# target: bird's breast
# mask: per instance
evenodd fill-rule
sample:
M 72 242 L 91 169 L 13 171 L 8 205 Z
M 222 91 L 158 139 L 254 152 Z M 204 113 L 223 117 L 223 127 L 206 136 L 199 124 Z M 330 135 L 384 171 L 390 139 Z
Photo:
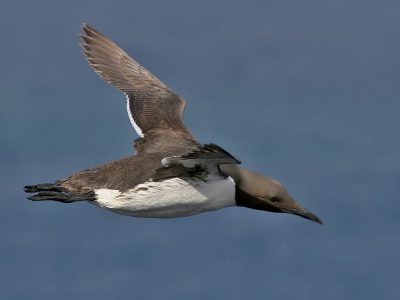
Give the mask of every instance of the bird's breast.
M 162 218 L 171 218 L 188 216 L 204 212 L 216 210 L 226 207 L 235 205 L 235 184 L 231 177 L 224 178 L 210 173 L 205 179 L 199 178 L 172 178 L 159 181 L 151 181 L 138 185 L 133 188 L 123 192 L 111 189 L 98 189 L 95 191 L 96 195 L 96 201 L 91 202 L 105 209 L 121 214 L 137 217 Z

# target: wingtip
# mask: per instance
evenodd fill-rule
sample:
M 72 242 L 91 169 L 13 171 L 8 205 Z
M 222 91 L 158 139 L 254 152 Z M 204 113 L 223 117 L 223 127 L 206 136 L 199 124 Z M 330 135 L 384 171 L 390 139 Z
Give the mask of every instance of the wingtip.
M 213 143 L 207 143 L 209 144 L 204 144 L 204 149 L 205 149 L 212 152 L 222 152 L 234 159 L 236 160 L 236 164 L 240 164 L 242 163 L 241 159 L 235 156 L 234 156 L 227 151 L 222 148 L 219 146 Z
M 232 156 L 237 160 L 237 164 L 242 164 L 242 160 L 238 157 L 236 156 Z
M 81 28 L 85 30 L 86 29 L 92 29 L 92 27 L 86 23 L 83 23 L 81 27 Z
M 37 188 L 34 186 L 24 186 L 23 188 L 24 192 L 28 193 L 32 193 L 37 192 Z
M 89 45 L 88 44 L 90 43 L 91 39 L 88 35 L 80 34 L 78 34 L 81 39 L 82 39 L 84 43 L 80 43 L 81 47 L 82 45 L 83 44 Z
M 81 27 L 87 36 L 89 36 L 91 33 L 96 32 L 98 32 L 95 29 L 86 23 L 83 23 L 83 25 Z
M 83 23 L 81 27 L 82 30 L 86 32 L 85 29 L 87 28 L 87 24 L 85 23 Z M 80 32 L 79 35 L 81 35 Z

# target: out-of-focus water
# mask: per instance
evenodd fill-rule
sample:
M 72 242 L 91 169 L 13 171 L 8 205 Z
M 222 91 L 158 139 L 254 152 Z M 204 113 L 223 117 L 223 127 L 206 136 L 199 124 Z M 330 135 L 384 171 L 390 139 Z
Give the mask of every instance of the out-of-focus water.
M 399 116 L 400 112 L 398 15 L 399 3 L 395 1 L 280 2 L 204 1 L 198 3 L 154 0 L 137 2 L 73 1 L 57 4 L 44 1 L 20 4 L 16 2 L 4 4 L 0 12 L 0 31 L 2 64 L 0 98 L 2 106 L 0 113 L 0 167 L 2 199 L 0 213 L 0 299 L 110 299 L 121 298 L 262 299 L 395 299 L 399 293 L 400 259 L 400 206 L 399 202 L 400 160 Z M 83 21 L 104 33 L 186 100 L 185 123 L 200 142 L 215 142 L 243 160 L 243 166 L 281 181 L 297 201 L 320 217 L 325 223 L 324 227 L 297 217 L 236 208 L 232 208 L 187 218 L 165 220 L 130 218 L 104 211 L 86 203 L 64 204 L 48 202 L 33 203 L 25 199 L 23 185 L 54 181 L 80 170 L 133 154 L 132 141 L 137 137 L 126 114 L 124 95 L 98 78 L 85 61 L 79 47 L 77 34 Z

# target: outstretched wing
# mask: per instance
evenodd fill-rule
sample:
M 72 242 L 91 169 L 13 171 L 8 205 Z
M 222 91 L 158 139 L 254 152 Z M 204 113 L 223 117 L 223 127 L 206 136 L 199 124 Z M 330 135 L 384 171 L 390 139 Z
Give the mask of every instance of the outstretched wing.
M 80 43 L 84 50 L 83 52 L 92 67 L 99 76 L 113 86 L 125 93 L 127 100 L 127 110 L 132 124 L 138 134 L 142 138 L 135 140 L 134 146 L 137 151 L 154 152 L 162 151 L 171 147 L 189 148 L 201 146 L 200 145 L 184 124 L 182 119 L 185 106 L 185 101 L 176 93 L 170 89 L 153 75 L 128 55 L 119 47 L 95 29 L 84 23 L 82 27 L 86 35 L 79 35 L 85 43 Z
M 157 180 L 173 177 L 177 177 L 181 176 L 188 177 L 192 176 L 197 177 L 202 177 L 206 178 L 210 173 L 226 176 L 219 168 L 219 165 L 224 164 L 241 164 L 241 160 L 238 158 L 233 156 L 225 150 L 214 144 L 206 144 L 187 154 L 179 156 L 166 157 L 162 161 L 163 167 L 156 170 L 156 171 L 152 179 Z

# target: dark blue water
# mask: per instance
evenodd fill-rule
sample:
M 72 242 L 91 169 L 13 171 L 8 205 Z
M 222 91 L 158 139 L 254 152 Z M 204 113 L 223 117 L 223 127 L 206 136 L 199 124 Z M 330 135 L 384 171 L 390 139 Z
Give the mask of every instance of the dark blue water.
M 400 191 L 400 150 L 399 17 L 400 4 L 396 1 L 336 1 L 332 2 L 228 1 L 192 3 L 185 1 L 122 1 L 116 4 L 103 1 L 70 1 L 58 4 L 47 1 L 24 3 L 4 3 L 0 11 L 1 65 L 0 156 L 1 194 L 0 225 L 0 299 L 114 299 L 119 298 L 180 299 L 395 299 L 399 293 L 400 259 Z M 130 218 L 110 213 L 86 203 L 64 204 L 48 202 L 34 203 L 26 200 L 22 188 L 26 184 L 50 182 L 78 171 L 133 153 L 132 145 L 136 135 L 126 114 L 124 96 L 97 77 L 80 54 L 78 32 L 83 21 L 103 32 L 186 100 L 185 123 L 200 142 L 214 142 L 242 159 L 243 166 L 281 181 L 297 201 L 320 217 L 325 223 L 324 227 L 297 217 L 236 208 L 232 208 L 187 218 L 168 220 Z

